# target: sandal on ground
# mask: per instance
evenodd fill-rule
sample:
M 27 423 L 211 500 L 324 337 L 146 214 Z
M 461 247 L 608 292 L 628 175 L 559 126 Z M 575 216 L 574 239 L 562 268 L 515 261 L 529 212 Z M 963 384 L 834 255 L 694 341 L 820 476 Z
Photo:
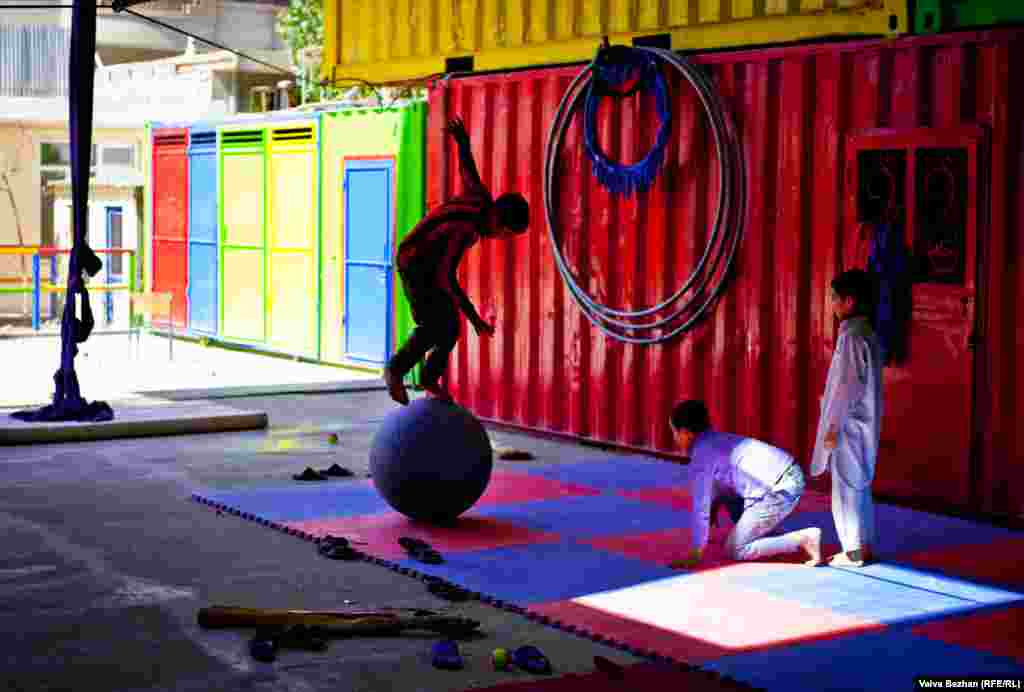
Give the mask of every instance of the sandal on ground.
M 295 481 L 323 481 L 328 478 L 322 473 L 315 470 L 308 466 L 301 474 L 296 474 L 292 476 Z
M 623 666 L 599 655 L 594 655 L 593 660 L 596 669 L 613 679 L 620 680 L 625 677 L 625 670 Z
M 537 674 L 545 674 L 551 672 L 551 664 L 547 657 L 535 646 L 527 645 L 518 648 L 512 652 L 511 659 L 514 664 L 518 667 L 529 672 Z
M 457 644 L 452 640 L 442 640 L 433 644 L 432 653 L 432 665 L 437 668 L 448 670 L 461 670 L 464 666 L 464 660 L 459 652 Z
M 444 561 L 439 552 L 434 549 L 427 543 L 419 539 L 407 536 L 398 538 L 398 543 L 407 553 L 411 558 L 427 564 L 439 564 Z
M 318 541 L 317 549 L 318 553 L 330 559 L 339 560 L 356 560 L 360 558 L 360 554 L 354 549 L 350 545 L 349 541 L 342 537 L 326 536 Z
M 463 602 L 471 599 L 471 593 L 467 590 L 439 579 L 433 579 L 428 582 L 428 592 L 438 597 L 451 602 Z
M 353 472 L 335 463 L 327 469 L 320 470 L 318 471 L 321 475 L 329 477 L 350 477 L 354 475 Z

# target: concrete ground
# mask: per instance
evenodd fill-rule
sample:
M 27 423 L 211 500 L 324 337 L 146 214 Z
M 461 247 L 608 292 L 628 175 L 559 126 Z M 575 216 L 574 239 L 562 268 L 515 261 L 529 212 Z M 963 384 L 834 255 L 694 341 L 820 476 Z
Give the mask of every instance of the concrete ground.
M 134 345 L 127 335 L 97 333 L 81 345 L 74 365 L 84 394 L 90 400 L 124 400 L 150 394 L 176 399 L 212 396 L 278 392 L 284 389 L 297 392 L 324 391 L 382 385 L 378 374 L 361 370 L 316 364 L 175 340 L 172 354 L 166 336 L 144 335 Z M 53 374 L 60 365 L 61 345 L 58 335 L 34 337 L 0 338 L 0 363 L 4 363 L 5 380 L 0 390 L 0 407 L 35 407 L 50 402 L 53 389 Z
M 239 487 L 284 479 L 308 466 L 323 467 L 335 462 L 366 477 L 370 442 L 379 421 L 394 405 L 381 390 L 332 394 L 239 398 L 219 401 L 234 408 L 266 410 L 272 426 L 266 431 L 0 448 L 0 533 L 5 539 L 0 558 L 0 628 L 5 634 L 0 658 L 7 690 L 203 690 L 236 691 L 456 690 L 530 679 L 525 672 L 494 672 L 489 664 L 492 649 L 533 643 L 547 653 L 558 673 L 591 671 L 596 654 L 626 664 L 637 658 L 479 603 L 454 606 L 429 594 L 422 583 L 370 563 L 333 561 L 318 556 L 312 544 L 226 514 L 220 515 L 188 498 L 197 487 Z M 459 673 L 436 670 L 429 663 L 432 635 L 336 640 L 325 653 L 286 651 L 272 665 L 254 662 L 247 653 L 248 631 L 202 631 L 195 623 L 197 609 L 212 604 L 294 608 L 389 607 L 453 608 L 482 622 L 483 638 L 460 645 L 468 664 Z M 555 463 L 571 444 L 492 430 L 493 444 L 531 449 L 536 460 L 501 464 Z M 270 453 L 281 439 L 296 443 L 286 452 Z M 330 431 L 340 434 L 337 446 L 325 442 Z

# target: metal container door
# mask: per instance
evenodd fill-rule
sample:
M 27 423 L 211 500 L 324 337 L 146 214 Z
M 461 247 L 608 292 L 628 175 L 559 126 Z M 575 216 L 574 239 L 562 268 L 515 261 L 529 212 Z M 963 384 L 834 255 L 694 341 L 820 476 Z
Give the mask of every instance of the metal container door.
M 187 295 L 186 290 L 187 268 L 188 194 L 189 190 L 187 156 L 188 130 L 168 128 L 154 131 L 153 150 L 153 266 L 152 292 L 172 294 L 172 321 L 176 328 L 184 329 L 187 321 Z
M 345 351 L 347 359 L 376 365 L 384 365 L 390 356 L 391 304 L 391 239 L 393 234 L 394 164 L 392 158 L 378 159 L 346 160 L 344 180 L 345 204 Z
M 215 336 L 218 328 L 218 291 L 217 192 L 218 188 L 216 148 L 216 132 L 192 130 L 189 154 L 189 175 L 191 180 L 189 202 L 189 220 L 190 224 L 188 266 L 189 271 L 188 286 L 189 328 L 194 331 Z

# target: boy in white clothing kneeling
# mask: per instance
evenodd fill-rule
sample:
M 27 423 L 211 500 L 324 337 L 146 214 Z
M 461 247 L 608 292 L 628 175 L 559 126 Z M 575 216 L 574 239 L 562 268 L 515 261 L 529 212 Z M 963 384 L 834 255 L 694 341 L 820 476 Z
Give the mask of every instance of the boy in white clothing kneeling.
M 738 519 L 725 543 L 726 552 L 731 559 L 749 561 L 777 555 L 804 551 L 809 559 L 804 563 L 813 567 L 821 562 L 821 529 L 809 528 L 777 536 L 768 536 L 797 506 L 805 488 L 805 480 L 801 469 L 792 456 L 783 450 L 755 439 L 712 430 L 707 408 L 701 400 L 687 400 L 676 405 L 670 419 L 676 442 L 689 459 L 696 472 L 694 486 L 694 510 L 698 517 L 693 553 L 690 560 L 676 562 L 674 566 L 691 566 L 699 561 L 708 543 L 713 511 L 719 503 L 737 506 Z

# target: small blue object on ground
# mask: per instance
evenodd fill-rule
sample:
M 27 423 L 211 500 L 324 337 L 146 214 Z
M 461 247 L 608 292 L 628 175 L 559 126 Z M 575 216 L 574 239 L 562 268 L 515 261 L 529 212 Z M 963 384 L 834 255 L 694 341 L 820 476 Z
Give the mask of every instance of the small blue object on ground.
M 434 644 L 432 650 L 432 663 L 435 668 L 450 670 L 461 670 L 464 666 L 464 660 L 459 652 L 457 644 L 452 640 L 441 640 Z

